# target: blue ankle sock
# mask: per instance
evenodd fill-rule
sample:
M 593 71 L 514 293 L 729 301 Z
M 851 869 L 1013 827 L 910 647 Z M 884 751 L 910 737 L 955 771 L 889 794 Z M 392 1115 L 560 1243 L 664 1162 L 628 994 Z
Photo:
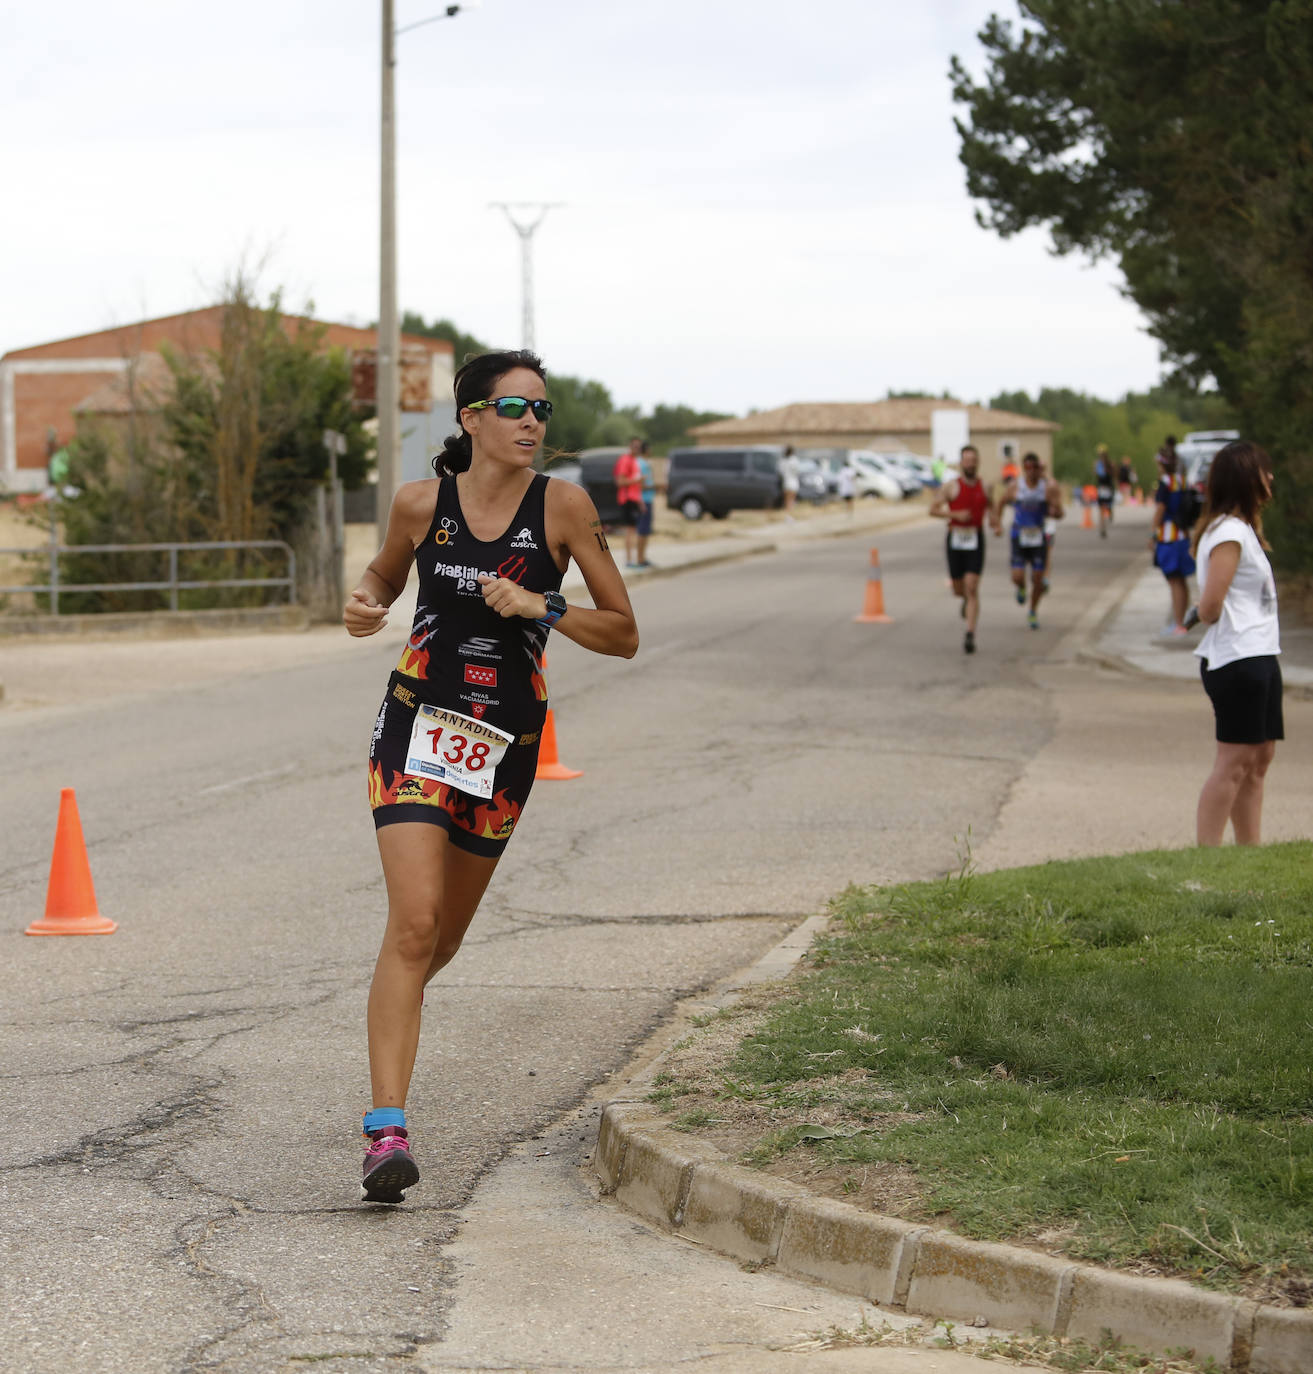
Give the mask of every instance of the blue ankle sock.
M 363 1122 L 363 1134 L 370 1135 L 387 1127 L 406 1128 L 405 1109 L 395 1107 L 373 1108 L 364 1115 Z

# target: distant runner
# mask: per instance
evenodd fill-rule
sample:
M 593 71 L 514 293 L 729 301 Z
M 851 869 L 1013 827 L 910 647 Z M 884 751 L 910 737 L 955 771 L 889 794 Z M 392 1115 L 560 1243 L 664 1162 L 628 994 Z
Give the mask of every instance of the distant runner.
M 1045 531 L 1045 518 L 1056 520 L 1063 518 L 1061 491 L 1056 483 L 1044 477 L 1039 456 L 1031 453 L 1024 455 L 1022 476 L 1007 483 L 997 504 L 1000 521 L 1003 508 L 1011 503 L 1014 509 L 1011 537 L 1011 559 L 1012 579 L 1018 604 L 1026 605 L 1025 572 L 1028 565 L 1031 570 L 1031 586 L 1028 624 L 1033 631 L 1039 628 L 1037 609 L 1045 591 L 1048 554 Z
M 938 492 L 930 508 L 930 515 L 947 519 L 946 553 L 953 594 L 962 599 L 961 613 L 966 622 L 963 650 L 969 655 L 976 651 L 975 636 L 979 612 L 979 583 L 985 556 L 984 522 L 987 516 L 995 534 L 1001 533 L 1001 521 L 993 509 L 989 490 L 979 477 L 979 455 L 974 446 L 966 445 L 960 451 L 960 476 L 947 482 Z
M 1113 520 L 1113 505 L 1116 492 L 1116 474 L 1110 459 L 1107 446 L 1100 443 L 1097 448 L 1094 469 L 1095 486 L 1099 511 L 1099 527 L 1100 537 L 1106 539 L 1108 526 Z

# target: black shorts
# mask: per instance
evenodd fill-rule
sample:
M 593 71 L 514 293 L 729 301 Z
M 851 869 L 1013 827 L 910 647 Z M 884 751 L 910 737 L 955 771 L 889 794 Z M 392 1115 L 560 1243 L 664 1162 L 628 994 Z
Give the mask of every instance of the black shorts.
M 1049 540 L 1047 536 L 1037 545 L 1022 546 L 1018 534 L 1014 531 L 1011 538 L 1011 550 L 1010 565 L 1013 570 L 1024 569 L 1027 564 L 1037 571 L 1042 571 L 1047 565 L 1049 553 Z
M 953 549 L 949 542 L 951 535 L 946 536 L 946 552 L 950 580 L 959 581 L 968 574 L 980 575 L 983 570 L 985 554 L 985 533 L 981 527 L 978 532 L 977 547 L 973 550 L 961 550 Z
M 374 726 L 368 765 L 369 799 L 376 828 L 399 822 L 419 822 L 437 825 L 447 832 L 450 843 L 467 852 L 495 859 L 501 855 L 521 815 L 535 778 L 542 724 L 516 737 L 496 769 L 492 799 L 484 800 L 432 779 L 407 774 L 403 771 L 418 703 L 415 679 L 394 673 Z
M 1239 659 L 1212 671 L 1201 659 L 1201 679 L 1214 708 L 1216 726 L 1215 737 L 1218 742 L 1251 745 L 1284 739 L 1283 686 L 1279 662 L 1275 655 Z
M 627 501 L 619 503 L 621 525 L 632 528 L 637 528 L 643 507 L 640 501 Z

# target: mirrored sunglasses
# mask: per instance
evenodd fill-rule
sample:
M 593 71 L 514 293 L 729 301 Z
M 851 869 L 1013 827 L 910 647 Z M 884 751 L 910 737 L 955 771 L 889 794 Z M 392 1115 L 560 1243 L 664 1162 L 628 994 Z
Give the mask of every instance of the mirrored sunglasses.
M 529 400 L 523 397 L 508 396 L 477 401 L 466 408 L 473 410 L 494 408 L 497 415 L 502 418 L 520 419 L 531 409 L 535 419 L 543 423 L 550 420 L 553 410 L 552 403 L 546 399 Z

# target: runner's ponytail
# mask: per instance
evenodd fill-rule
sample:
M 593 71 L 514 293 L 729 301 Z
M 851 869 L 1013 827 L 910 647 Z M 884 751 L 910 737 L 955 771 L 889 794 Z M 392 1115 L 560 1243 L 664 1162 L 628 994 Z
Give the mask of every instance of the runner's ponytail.
M 468 470 L 472 461 L 472 442 L 469 434 L 462 428 L 456 433 L 445 438 L 443 449 L 431 460 L 436 476 L 454 476 Z

